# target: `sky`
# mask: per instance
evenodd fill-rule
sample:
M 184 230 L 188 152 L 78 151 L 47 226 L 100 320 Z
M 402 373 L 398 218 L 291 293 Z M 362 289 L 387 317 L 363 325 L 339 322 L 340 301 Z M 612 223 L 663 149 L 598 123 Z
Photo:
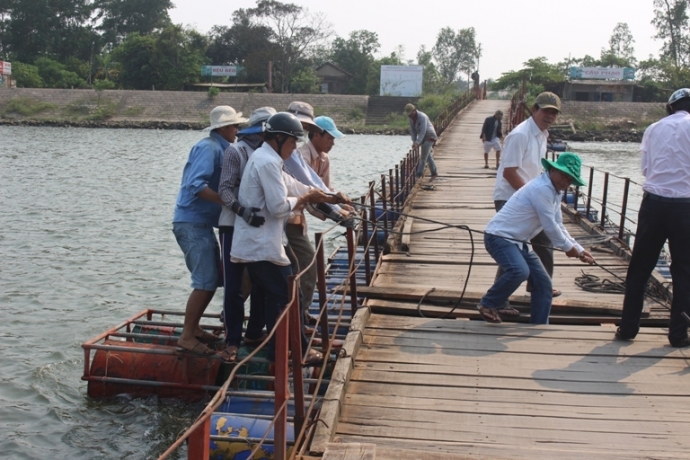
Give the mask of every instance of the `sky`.
M 581 58 L 587 54 L 599 58 L 602 47 L 608 47 L 609 39 L 617 23 L 623 22 L 628 24 L 634 39 L 635 56 L 639 60 L 647 59 L 649 55 L 658 56 L 661 42 L 652 38 L 656 31 L 651 24 L 653 16 L 653 0 L 553 0 L 549 2 L 533 0 L 450 1 L 446 0 L 343 0 L 335 1 L 313 0 L 286 0 L 282 3 L 294 3 L 306 8 L 311 12 L 322 12 L 332 25 L 336 36 L 347 38 L 352 31 L 363 29 L 378 33 L 381 48 L 376 58 L 388 55 L 402 45 L 405 51 L 405 59 L 414 60 L 422 44 L 429 50 L 433 47 L 438 33 L 444 26 L 456 29 L 475 27 L 477 42 L 481 44 L 482 54 L 479 63 L 480 79 L 499 78 L 502 73 L 522 68 L 522 64 L 529 59 L 542 56 L 554 64 L 568 57 Z M 232 14 L 237 8 L 250 8 L 256 5 L 256 0 L 173 0 L 175 8 L 169 11 L 173 23 L 190 26 L 203 33 L 207 32 L 215 25 L 230 25 Z

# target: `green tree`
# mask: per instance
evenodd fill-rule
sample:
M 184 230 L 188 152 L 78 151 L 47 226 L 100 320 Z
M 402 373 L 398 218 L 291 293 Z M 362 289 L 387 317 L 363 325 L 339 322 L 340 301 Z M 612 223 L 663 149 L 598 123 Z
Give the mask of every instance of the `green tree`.
M 197 32 L 178 25 L 170 25 L 163 29 L 156 37 L 154 48 L 155 64 L 156 68 L 155 72 L 158 77 L 157 88 L 167 90 L 182 90 L 185 83 L 199 82 L 201 68 L 205 61 L 206 39 Z
M 44 86 L 43 81 L 36 66 L 16 61 L 12 63 L 12 78 L 15 80 L 17 87 L 24 88 L 40 88 Z
M 457 33 L 450 27 L 446 27 L 441 30 L 437 36 L 436 43 L 432 49 L 432 53 L 438 65 L 438 70 L 443 79 L 446 84 L 450 84 L 456 81 L 460 72 L 465 72 L 469 76 L 476 68 L 476 64 L 481 54 L 481 48 L 476 42 L 476 33 L 473 27 L 459 30 Z
M 318 93 L 320 80 L 316 74 L 314 68 L 308 65 L 307 67 L 303 68 L 296 72 L 291 84 L 292 93 Z
M 244 69 L 242 73 L 243 80 L 249 83 L 262 83 L 267 81 L 267 63 L 280 55 L 277 45 L 272 41 L 273 32 L 267 27 L 253 24 L 246 18 L 237 18 L 232 26 L 215 26 L 208 35 L 209 46 L 205 49 L 208 62 L 215 65 L 241 64 Z
M 15 61 L 31 62 L 40 56 L 59 58 L 74 56 L 82 60 L 87 60 L 90 50 L 91 40 L 97 38 L 87 24 L 92 12 L 92 6 L 90 0 L 3 0 L 3 4 L 0 8 L 5 18 L 3 24 L 5 30 L 2 38 L 4 53 L 12 56 Z
M 279 2 L 275 0 L 258 0 L 255 8 L 237 10 L 234 14 L 234 20 L 246 20 L 253 25 L 262 25 L 270 29 L 273 33 L 272 39 L 277 46 L 279 53 L 274 60 L 277 86 L 284 92 L 292 81 L 292 75 L 302 60 L 309 55 L 311 49 L 324 43 L 332 34 L 332 27 L 326 20 L 325 16 L 319 13 L 311 15 L 307 9 L 295 4 Z
M 690 64 L 690 40 L 688 28 L 688 16 L 687 12 L 688 4 L 688 0 L 654 0 L 654 18 L 651 23 L 656 27 L 657 33 L 654 37 L 663 40 L 662 53 L 662 57 L 670 60 L 676 68 Z
M 102 33 L 104 42 L 112 46 L 122 43 L 125 37 L 133 33 L 138 33 L 142 35 L 149 35 L 172 24 L 168 12 L 174 6 L 171 0 L 95 0 L 95 7 L 97 12 L 96 19 L 100 21 L 98 28 Z
M 445 85 L 442 77 L 433 61 L 433 56 L 431 52 L 426 50 L 425 46 L 422 45 L 417 54 L 417 65 L 423 66 L 423 94 L 437 94 L 442 93 L 448 90 L 448 85 Z
M 42 80 L 45 87 L 52 88 L 83 88 L 87 86 L 86 81 L 75 72 L 68 70 L 65 65 L 49 58 L 42 57 L 35 60 L 35 65 Z
M 524 79 L 526 83 L 528 93 L 533 96 L 545 90 L 558 92 L 557 88 L 561 83 L 565 81 L 565 67 L 561 64 L 549 64 L 546 57 L 539 57 L 528 60 L 523 64 L 523 68 L 519 70 L 513 70 L 502 74 L 500 78 L 493 83 L 491 90 L 504 90 L 514 91 L 520 88 Z
M 633 48 L 634 39 L 627 23 L 617 23 L 609 40 L 609 47 L 601 49 L 601 65 L 606 66 L 632 67 L 636 65 L 636 60 L 634 54 L 634 46 Z
M 132 33 L 126 38 L 122 44 L 113 50 L 113 55 L 116 60 L 121 63 L 121 71 L 119 77 L 120 81 L 124 88 L 137 89 L 152 89 L 158 82 L 158 70 L 155 65 L 155 38 L 151 36 L 143 36 L 138 33 Z
M 141 89 L 180 90 L 185 83 L 195 82 L 199 80 L 201 67 L 206 61 L 204 53 L 206 46 L 206 39 L 197 32 L 185 29 L 178 25 L 171 25 L 152 35 L 143 36 L 136 32 L 129 35 L 122 44 L 113 51 L 113 59 L 120 63 L 119 81 L 124 88 Z
M 366 30 L 358 30 L 351 32 L 347 40 L 337 37 L 333 42 L 330 60 L 336 63 L 341 68 L 354 75 L 354 79 L 350 84 L 347 92 L 351 94 L 365 94 L 367 85 L 367 75 L 371 65 L 375 61 L 374 54 L 379 51 L 380 46 L 377 33 Z

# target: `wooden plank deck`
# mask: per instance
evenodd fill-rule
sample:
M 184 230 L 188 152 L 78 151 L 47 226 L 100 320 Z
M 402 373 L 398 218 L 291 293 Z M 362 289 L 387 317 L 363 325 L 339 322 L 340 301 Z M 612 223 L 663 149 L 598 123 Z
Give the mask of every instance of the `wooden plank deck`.
M 416 189 L 404 212 L 416 217 L 403 225 L 413 233 L 405 240 L 405 251 L 395 249 L 383 258 L 371 287 L 361 290 L 369 297 L 354 318 L 323 404 L 310 451 L 326 460 L 355 458 L 408 460 L 413 459 L 669 459 L 690 458 L 690 399 L 688 388 L 690 351 L 668 347 L 665 328 L 643 328 L 634 343 L 613 341 L 613 323 L 620 315 L 622 294 L 597 294 L 580 290 L 573 280 L 583 272 L 616 281 L 608 272 L 555 254 L 554 286 L 564 294 L 554 300 L 551 325 L 508 323 L 493 325 L 478 320 L 474 304 L 493 282 L 497 266 L 484 250 L 482 236 L 474 234 L 474 253 L 468 231 L 450 228 L 428 233 L 414 233 L 439 227 L 425 219 L 482 230 L 495 212 L 491 198 L 496 171 L 485 170 L 479 134 L 483 120 L 499 108 L 507 112 L 506 101 L 479 101 L 462 113 L 444 135 L 434 154 L 441 177 L 434 181 L 435 190 Z M 594 253 L 599 263 L 620 276 L 626 275 L 626 259 L 608 253 Z M 523 312 L 520 321 L 528 321 L 529 299 L 522 286 L 510 300 Z M 669 316 L 663 307 L 646 304 L 647 320 L 650 324 L 664 323 Z M 585 239 L 591 236 L 572 215 L 563 213 L 570 235 Z M 451 319 L 442 319 L 458 297 L 469 274 L 464 301 Z M 419 309 L 428 319 L 419 316 L 418 301 L 427 293 L 426 301 Z
M 376 444 L 376 459 L 389 458 L 585 459 L 643 458 L 666 459 L 690 458 L 690 416 L 688 388 L 688 351 L 675 349 L 666 344 L 665 330 L 645 328 L 633 343 L 613 342 L 611 328 L 596 326 L 533 326 L 506 323 L 493 325 L 477 321 L 428 319 L 373 314 L 368 321 L 343 401 L 334 438 L 334 442 Z

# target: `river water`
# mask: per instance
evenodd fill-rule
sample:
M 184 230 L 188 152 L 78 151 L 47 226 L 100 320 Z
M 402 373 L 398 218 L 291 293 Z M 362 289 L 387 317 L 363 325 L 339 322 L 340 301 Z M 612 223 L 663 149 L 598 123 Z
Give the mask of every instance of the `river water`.
M 0 350 L 0 457 L 11 459 L 87 459 L 156 458 L 204 406 L 154 398 L 133 400 L 124 395 L 112 401 L 90 400 L 86 395 L 86 384 L 80 380 L 83 370 L 83 354 L 79 344 L 146 308 L 183 309 L 189 292 L 189 276 L 171 230 L 171 215 L 183 166 L 191 146 L 204 135 L 200 132 L 12 127 L 0 127 Z M 411 144 L 406 136 L 350 136 L 338 141 L 331 155 L 334 186 L 356 198 L 365 192 L 368 181 L 378 178 L 401 159 Z M 586 163 L 639 179 L 637 144 L 571 144 L 571 150 L 581 153 Z M 324 229 L 329 225 L 311 219 L 310 233 Z M 220 312 L 221 298 L 219 294 L 208 311 Z M 328 239 L 330 249 L 343 241 Z

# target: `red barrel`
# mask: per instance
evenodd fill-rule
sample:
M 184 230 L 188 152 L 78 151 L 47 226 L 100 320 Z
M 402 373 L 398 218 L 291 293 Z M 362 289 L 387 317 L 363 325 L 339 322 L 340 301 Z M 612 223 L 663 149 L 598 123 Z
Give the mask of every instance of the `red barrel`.
M 216 385 L 216 379 L 220 365 L 220 360 L 192 356 L 188 354 L 174 355 L 166 355 L 141 353 L 136 350 L 172 350 L 171 346 L 111 340 L 105 340 L 102 344 L 129 348 L 133 351 L 119 351 L 97 350 L 93 359 L 90 372 L 90 377 L 102 377 L 174 383 L 183 386 L 179 388 L 164 386 L 154 386 L 135 382 L 129 383 L 88 380 L 88 396 L 96 398 L 112 397 L 124 393 L 137 397 L 156 395 L 162 398 L 176 398 L 188 401 L 199 401 L 211 392 L 197 387 L 201 385 Z

